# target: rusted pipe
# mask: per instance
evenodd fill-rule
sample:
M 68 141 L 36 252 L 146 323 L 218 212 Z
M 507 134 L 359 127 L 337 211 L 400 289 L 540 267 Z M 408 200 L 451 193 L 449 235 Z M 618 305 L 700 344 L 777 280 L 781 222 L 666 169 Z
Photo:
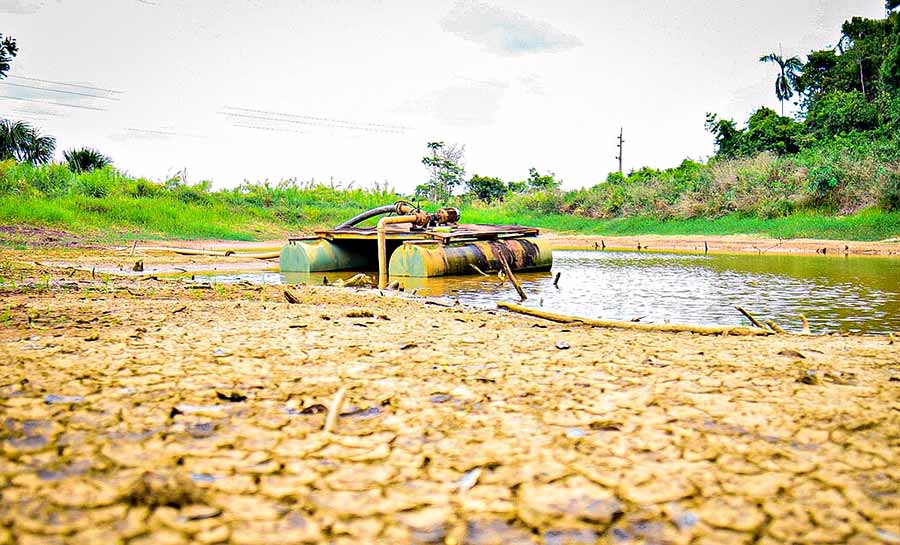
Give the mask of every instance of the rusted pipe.
M 379 271 L 379 279 L 378 283 L 380 290 L 386 287 L 388 279 L 388 264 L 386 250 L 386 226 L 389 224 L 413 224 L 421 220 L 418 215 L 402 215 L 382 218 L 378 221 L 377 226 L 378 259 Z

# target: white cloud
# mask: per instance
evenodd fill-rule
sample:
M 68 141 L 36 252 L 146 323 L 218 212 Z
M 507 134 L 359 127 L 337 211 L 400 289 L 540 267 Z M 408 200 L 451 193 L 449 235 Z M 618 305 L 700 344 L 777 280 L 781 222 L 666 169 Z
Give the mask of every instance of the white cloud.
M 577 36 L 564 33 L 546 22 L 534 19 L 520 13 L 472 0 L 459 0 L 452 10 L 441 20 L 441 27 L 446 31 L 483 46 L 486 51 L 500 55 L 520 55 L 532 53 L 563 51 L 584 45 Z

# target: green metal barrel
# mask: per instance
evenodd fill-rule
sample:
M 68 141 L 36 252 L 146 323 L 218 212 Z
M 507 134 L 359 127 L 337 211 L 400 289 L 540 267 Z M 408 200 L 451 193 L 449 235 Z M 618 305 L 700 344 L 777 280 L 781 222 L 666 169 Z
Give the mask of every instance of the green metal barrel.
M 501 270 L 499 255 L 503 256 L 513 270 L 549 270 L 552 265 L 552 246 L 547 240 L 535 237 L 521 238 L 463 242 L 446 245 L 436 241 L 407 241 L 391 254 L 389 265 L 389 275 L 405 277 L 431 277 L 449 275 L 467 275 L 476 273 L 472 265 L 483 271 Z
M 282 249 L 279 262 L 280 272 L 312 272 L 346 270 L 365 270 L 370 264 L 370 256 L 358 251 L 325 239 L 310 239 L 306 240 L 290 240 Z

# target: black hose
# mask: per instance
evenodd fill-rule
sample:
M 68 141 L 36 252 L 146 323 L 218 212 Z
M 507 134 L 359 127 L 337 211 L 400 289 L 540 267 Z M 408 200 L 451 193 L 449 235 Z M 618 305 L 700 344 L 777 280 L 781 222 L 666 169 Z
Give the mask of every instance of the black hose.
M 396 208 L 396 204 L 392 204 L 390 205 L 386 205 L 374 208 L 359 214 L 342 223 L 335 227 L 335 230 L 350 228 L 367 219 L 388 213 L 394 212 Z

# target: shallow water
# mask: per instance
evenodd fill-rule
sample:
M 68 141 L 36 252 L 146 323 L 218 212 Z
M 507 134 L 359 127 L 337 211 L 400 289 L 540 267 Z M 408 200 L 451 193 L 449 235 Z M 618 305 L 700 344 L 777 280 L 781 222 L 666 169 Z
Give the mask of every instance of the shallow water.
M 640 317 L 643 323 L 680 323 L 734 325 L 749 323 L 733 307 L 740 305 L 754 313 L 759 319 L 770 318 L 787 330 L 800 331 L 799 313 L 807 316 L 814 333 L 846 332 L 883 333 L 900 331 L 900 261 L 889 259 L 851 257 L 727 255 L 695 255 L 635 252 L 555 251 L 552 272 L 517 274 L 529 298 L 524 305 L 550 311 L 587 317 L 629 320 Z M 496 277 L 469 276 L 400 280 L 407 291 L 480 307 L 494 307 L 499 300 L 517 301 L 518 297 L 509 284 L 501 284 Z M 254 282 L 295 284 L 302 283 L 320 284 L 326 279 L 349 278 L 354 273 L 344 271 L 312 274 L 252 273 L 206 277 L 217 282 L 248 280 Z M 558 289 L 552 284 L 556 273 L 561 273 Z

